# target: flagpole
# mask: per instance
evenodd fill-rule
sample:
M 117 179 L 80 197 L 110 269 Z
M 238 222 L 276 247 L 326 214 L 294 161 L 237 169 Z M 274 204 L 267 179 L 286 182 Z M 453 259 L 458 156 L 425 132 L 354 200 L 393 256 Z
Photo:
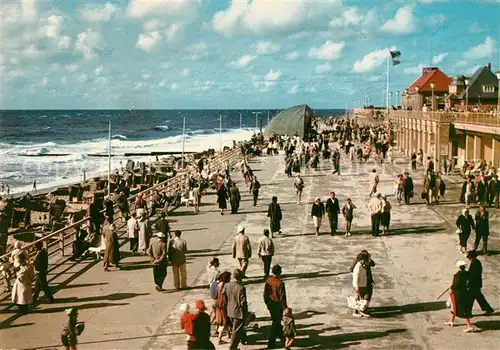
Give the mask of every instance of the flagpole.
M 108 143 L 108 196 L 111 195 L 111 122 L 109 119 L 109 124 Z
M 222 114 L 220 114 L 220 123 L 219 127 L 220 135 L 220 150 L 222 153 Z
M 387 117 L 389 116 L 389 85 L 390 79 L 389 74 L 389 61 L 390 51 L 389 54 L 387 57 L 387 84 L 386 99 Z
M 182 171 L 184 168 L 184 162 L 185 144 L 185 132 L 186 118 L 187 117 L 183 116 L 183 130 L 182 147 L 182 156 L 181 165 Z

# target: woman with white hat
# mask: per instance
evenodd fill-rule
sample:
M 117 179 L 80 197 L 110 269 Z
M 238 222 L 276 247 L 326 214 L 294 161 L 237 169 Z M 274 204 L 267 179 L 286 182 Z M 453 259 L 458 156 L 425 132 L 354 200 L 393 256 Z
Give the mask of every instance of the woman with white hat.
M 319 197 L 318 196 L 312 206 L 311 214 L 315 228 L 316 237 L 317 236 L 318 236 L 322 221 L 322 218 L 325 214 L 325 209 L 324 205 Z
M 467 327 L 462 331 L 467 332 L 473 332 L 474 329 L 470 321 L 472 314 L 472 299 L 467 287 L 468 277 L 468 273 L 466 270 L 466 262 L 460 260 L 455 263 L 458 269 L 453 278 L 452 286 L 451 284 L 450 289 L 451 313 L 449 320 L 444 324 L 448 326 L 453 326 L 454 324 L 455 317 L 464 318 Z

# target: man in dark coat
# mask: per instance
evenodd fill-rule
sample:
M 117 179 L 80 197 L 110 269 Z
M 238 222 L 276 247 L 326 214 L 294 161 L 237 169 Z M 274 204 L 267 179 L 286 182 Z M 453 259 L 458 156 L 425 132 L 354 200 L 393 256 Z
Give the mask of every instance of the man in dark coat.
M 478 250 L 477 249 L 480 243 L 481 239 L 483 240 L 483 247 L 482 254 L 488 254 L 487 246 L 488 242 L 489 230 L 489 213 L 485 209 L 484 205 L 481 205 L 475 215 L 476 236 L 474 244 L 474 250 Z
M 481 290 L 482 288 L 482 266 L 481 262 L 477 258 L 477 252 L 472 251 L 467 254 L 467 258 L 469 259 L 470 263 L 468 274 L 468 286 L 470 294 L 472 298 L 472 304 L 476 299 L 479 304 L 482 310 L 488 315 L 493 314 L 494 310 L 486 300 Z
M 408 172 L 405 172 L 404 177 L 404 185 L 403 183 L 404 188 L 404 192 L 405 204 L 410 204 L 410 201 L 413 196 L 414 186 L 413 181 L 411 177 Z
M 241 197 L 240 192 L 238 188 L 235 183 L 232 183 L 231 187 L 229 189 L 229 196 L 231 208 L 231 213 L 235 215 L 238 211 L 240 203 Z
M 343 206 L 342 211 L 346 225 L 346 230 L 345 237 L 351 236 L 351 230 L 353 218 L 353 213 L 356 208 L 356 206 L 351 202 L 353 201 L 349 198 L 348 197 L 346 204 Z
M 115 192 L 113 199 L 114 202 L 118 207 L 120 211 L 122 218 L 125 223 L 128 219 L 129 211 L 129 204 L 127 199 L 123 191 L 118 190 L 120 189 L 116 189 Z
M 237 350 L 240 342 L 245 342 L 246 333 L 245 332 L 244 321 L 248 314 L 248 307 L 246 293 L 246 289 L 242 282 L 244 274 L 241 270 L 237 269 L 233 273 L 233 281 L 226 283 L 223 288 L 223 293 L 227 301 L 227 316 L 231 319 L 232 327 L 230 350 Z
M 161 212 L 160 217 L 161 218 L 156 221 L 155 226 L 156 230 L 163 233 L 167 239 L 170 237 L 170 226 L 167 220 L 166 221 L 166 216 L 165 212 Z
M 481 175 L 479 180 L 477 184 L 477 201 L 481 204 L 487 204 L 489 201 L 488 189 L 489 189 L 488 181 L 486 179 L 484 175 Z
M 334 151 L 332 158 L 334 166 L 334 170 L 335 169 L 332 174 L 336 174 L 340 175 L 340 153 L 337 148 L 337 150 Z
M 498 181 L 498 175 L 495 175 L 493 179 L 489 182 L 489 186 L 488 190 L 489 196 L 489 205 L 493 207 L 493 203 L 497 209 L 499 208 L 500 188 L 500 181 Z
M 274 238 L 274 233 L 278 233 L 281 234 L 281 229 L 280 222 L 282 219 L 282 214 L 280 206 L 277 202 L 278 200 L 276 196 L 274 196 L 273 195 L 271 204 L 269 204 L 267 217 L 268 216 L 270 219 L 270 226 L 271 238 Z
M 459 230 L 459 240 L 462 253 L 467 251 L 467 242 L 471 232 L 475 227 L 474 221 L 467 208 L 462 210 L 462 214 L 458 217 L 456 221 L 456 225 Z
M 340 207 L 338 199 L 335 197 L 335 193 L 331 191 L 330 196 L 330 197 L 326 202 L 326 212 L 328 215 L 331 231 L 331 233 L 332 237 L 336 233 L 338 226 L 338 215 L 340 212 Z
M 272 267 L 272 276 L 267 279 L 264 290 L 264 301 L 269 311 L 271 317 L 272 323 L 271 329 L 268 341 L 268 349 L 271 349 L 275 347 L 277 338 L 284 339 L 281 322 L 283 311 L 287 306 L 286 292 L 285 285 L 280 278 L 282 271 L 280 264 Z
M 166 237 L 167 237 L 164 233 L 159 231 L 156 235 L 158 237 L 152 241 L 147 251 L 147 253 L 151 259 L 151 263 L 153 266 L 153 275 L 154 279 L 155 287 L 157 291 L 163 291 L 163 284 L 167 274 L 168 259 Z
M 50 303 L 54 303 L 54 298 L 50 289 L 48 285 L 47 277 L 48 263 L 48 255 L 47 251 L 43 247 L 42 242 L 36 242 L 35 245 L 37 252 L 34 263 L 34 267 L 36 272 L 36 278 L 35 287 L 32 304 L 35 305 L 39 295 L 40 291 L 44 292 Z
M 249 189 L 253 196 L 253 202 L 254 202 L 253 206 L 256 206 L 257 204 L 258 197 L 259 193 L 259 190 L 261 186 L 259 181 L 258 181 L 256 176 L 253 176 L 253 179 Z

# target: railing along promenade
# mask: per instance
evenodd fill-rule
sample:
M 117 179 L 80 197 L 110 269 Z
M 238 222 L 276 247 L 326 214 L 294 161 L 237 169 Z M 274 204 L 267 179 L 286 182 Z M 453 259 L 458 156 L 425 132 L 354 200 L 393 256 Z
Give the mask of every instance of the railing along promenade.
M 469 124 L 483 126 L 500 127 L 500 113 L 493 113 L 459 112 L 443 112 L 439 111 L 435 112 L 429 111 L 425 112 L 421 111 L 404 111 L 398 110 L 396 111 L 389 111 L 389 118 L 391 121 L 395 117 L 411 118 L 423 120 L 442 122 L 448 122 L 460 124 Z
M 28 251 L 31 262 L 36 252 L 34 245 L 41 241 L 43 245 L 47 250 L 50 256 L 59 253 L 65 257 L 65 249 L 71 246 L 75 240 L 77 229 L 90 219 L 86 216 L 85 218 L 46 235 L 43 237 L 23 246 L 22 249 Z M 189 177 L 197 172 L 197 166 L 191 166 L 175 176 L 155 185 L 147 189 L 128 197 L 130 215 L 135 212 L 135 200 L 138 195 L 142 194 L 148 205 L 150 209 L 155 191 L 163 192 L 170 195 L 176 190 L 178 185 L 183 186 Z M 208 162 L 210 169 L 220 169 L 228 163 L 233 165 L 242 159 L 241 149 L 237 148 L 225 151 L 221 153 Z M 113 222 L 116 226 L 117 230 L 126 225 L 122 220 L 118 206 L 114 204 L 114 218 Z M 9 259 L 10 254 L 6 254 L 0 257 L 2 260 Z M 103 209 L 102 213 L 106 212 Z

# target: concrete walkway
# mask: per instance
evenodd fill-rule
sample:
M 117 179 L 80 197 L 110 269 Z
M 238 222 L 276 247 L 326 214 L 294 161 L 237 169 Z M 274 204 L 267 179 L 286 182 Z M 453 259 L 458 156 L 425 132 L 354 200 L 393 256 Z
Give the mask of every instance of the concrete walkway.
M 240 223 L 246 227 L 256 255 L 257 243 L 264 228 L 268 228 L 267 205 L 273 195 L 277 195 L 283 211 L 283 236 L 275 239 L 277 253 L 273 263 L 279 263 L 283 268 L 289 304 L 294 310 L 298 332 L 296 348 L 333 349 L 349 347 L 377 349 L 498 349 L 500 319 L 499 315 L 474 317 L 473 321 L 481 333 L 463 334 L 463 320 L 457 320 L 458 327 L 445 328 L 443 324 L 449 314 L 444 304 L 445 298 L 435 300 L 451 282 L 457 259 L 463 258 L 456 249 L 454 221 L 462 206 L 457 201 L 456 185 L 449 182 L 446 200 L 438 206 L 427 206 L 417 197 L 421 190 L 422 176 L 414 173 L 416 188 L 415 205 L 398 207 L 393 199 L 391 232 L 387 237 L 371 237 L 368 210 L 368 173 L 374 168 L 378 169 L 381 180 L 380 191 L 391 195 L 393 178 L 407 166 L 405 158 L 396 158 L 395 165 L 361 164 L 350 167 L 347 160 L 343 159 L 341 176 L 331 175 L 330 163 L 324 164 L 322 170 L 303 173 L 305 186 L 302 205 L 296 205 L 292 179 L 283 174 L 283 156 L 259 158 L 251 165 L 262 184 L 261 201 L 257 207 L 252 207 L 250 197 L 243 184 L 238 184 L 244 196 L 240 214 L 220 216 L 213 204 L 216 198 L 212 195 L 204 197 L 203 214 L 191 215 L 182 209 L 171 216 L 173 228 L 183 230 L 190 252 L 188 268 L 190 291 L 157 293 L 152 282 L 152 273 L 147 260 L 142 257 L 126 257 L 123 261 L 124 270 L 105 273 L 100 264 L 88 267 L 88 271 L 73 280 L 57 293 L 55 304 L 43 304 L 32 314 L 11 320 L 0 332 L 0 348 L 52 348 L 57 346 L 61 327 L 65 320 L 64 309 L 70 306 L 81 307 L 80 319 L 86 322 L 86 331 L 79 339 L 81 349 L 183 349 L 185 339 L 178 325 L 179 303 L 203 299 L 210 304 L 205 268 L 208 257 L 219 256 L 222 269 L 232 270 L 238 265 L 230 256 L 235 227 Z M 324 234 L 316 238 L 310 216 L 310 204 L 316 196 L 326 199 L 332 189 L 342 202 L 349 196 L 357 207 L 351 238 L 327 235 L 328 224 L 322 226 Z M 372 305 L 375 309 L 372 318 L 355 319 L 346 308 L 346 299 L 352 292 L 349 267 L 357 253 L 363 248 L 368 249 L 377 265 L 373 270 L 376 285 Z M 263 300 L 262 266 L 255 255 L 251 260 L 246 284 L 250 310 L 256 312 L 260 327 L 257 333 L 249 332 L 249 344 L 243 349 L 265 349 L 270 322 Z M 500 274 L 499 220 L 498 210 L 490 209 L 491 231 L 490 248 L 495 255 L 482 258 L 484 273 L 484 294 L 494 309 L 500 307 L 498 278 Z M 10 310 L 0 312 L 1 322 L 12 317 Z M 172 288 L 170 269 L 166 289 Z M 481 310 L 475 305 L 474 314 L 481 315 Z M 228 349 L 227 345 L 216 348 Z

